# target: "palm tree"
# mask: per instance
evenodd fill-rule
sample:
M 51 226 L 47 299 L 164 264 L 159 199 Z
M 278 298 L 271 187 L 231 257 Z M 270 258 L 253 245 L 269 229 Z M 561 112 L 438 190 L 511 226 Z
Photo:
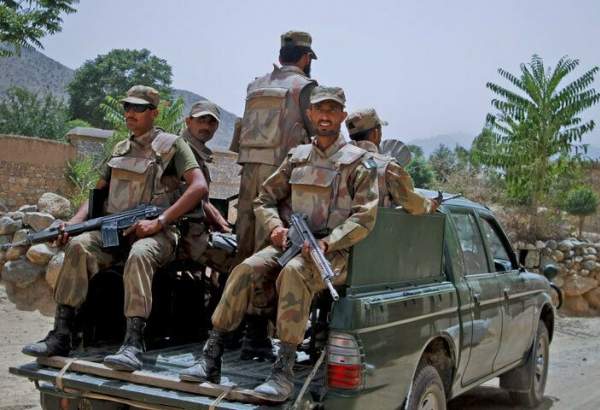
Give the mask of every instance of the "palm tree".
M 497 70 L 500 76 L 514 86 L 514 90 L 490 82 L 485 85 L 497 96 L 490 102 L 497 112 L 486 115 L 486 127 L 495 142 L 493 151 L 480 154 L 484 163 L 501 168 L 505 174 L 510 196 L 523 198 L 530 206 L 534 215 L 548 188 L 549 182 L 564 166 L 565 161 L 576 161 L 580 154 L 586 151 L 587 147 L 581 143 L 582 136 L 592 130 L 595 125 L 593 120 L 583 121 L 580 116 L 582 112 L 597 103 L 600 98 L 600 94 L 590 87 L 599 68 L 593 67 L 578 78 L 561 88 L 561 83 L 579 64 L 579 60 L 562 57 L 554 68 L 550 67 L 545 68 L 541 57 L 533 54 L 530 63 L 520 65 L 521 72 L 518 77 L 501 68 Z

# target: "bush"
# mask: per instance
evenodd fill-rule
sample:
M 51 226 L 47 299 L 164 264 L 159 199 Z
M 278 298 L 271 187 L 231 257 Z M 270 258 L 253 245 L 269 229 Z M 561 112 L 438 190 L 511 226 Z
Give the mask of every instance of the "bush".
M 80 158 L 69 162 L 67 168 L 67 178 L 72 183 L 75 188 L 75 193 L 70 198 L 76 210 L 83 202 L 88 199 L 89 191 L 94 188 L 99 176 L 99 174 L 96 168 L 96 159 L 93 157 Z
M 566 212 L 579 218 L 579 236 L 581 239 L 585 217 L 596 212 L 599 200 L 598 196 L 590 187 L 582 186 L 569 192 L 565 201 L 563 208 Z

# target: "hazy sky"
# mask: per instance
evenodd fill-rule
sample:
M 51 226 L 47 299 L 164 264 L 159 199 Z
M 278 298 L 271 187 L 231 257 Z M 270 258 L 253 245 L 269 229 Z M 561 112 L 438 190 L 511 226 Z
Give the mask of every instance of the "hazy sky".
M 313 45 L 319 59 L 313 63 L 313 75 L 321 84 L 342 86 L 346 92 L 349 110 L 373 105 L 390 124 L 384 131 L 387 137 L 399 137 L 407 140 L 451 133 L 478 134 L 490 105 L 491 93 L 485 86 L 486 81 L 501 81 L 496 71 L 499 66 L 516 73 L 521 62 L 527 62 L 534 53 L 541 55 L 547 65 L 554 65 L 558 58 L 566 54 L 581 61 L 578 74 L 600 63 L 600 2 L 596 0 L 582 1 L 519 0 L 489 1 L 295 1 L 168 1 L 148 0 L 136 2 L 81 0 L 77 13 L 65 17 L 63 31 L 44 40 L 45 54 L 72 68 L 77 68 L 85 61 L 116 48 L 148 48 L 154 54 L 167 60 L 173 68 L 173 85 L 203 95 L 239 115 L 243 112 L 246 84 L 255 77 L 270 71 L 277 58 L 280 34 L 290 29 L 307 30 L 313 35 Z M 600 106 L 589 114 L 600 123 Z M 586 140 L 597 145 L 599 132 Z M 600 76 L 594 87 L 600 90 Z

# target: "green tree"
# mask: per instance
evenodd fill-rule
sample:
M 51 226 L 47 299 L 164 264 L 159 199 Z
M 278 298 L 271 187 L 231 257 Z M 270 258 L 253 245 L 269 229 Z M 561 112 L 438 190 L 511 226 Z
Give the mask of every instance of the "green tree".
M 599 199 L 597 194 L 589 187 L 583 186 L 570 191 L 564 204 L 563 209 L 570 214 L 579 217 L 579 239 L 582 235 L 585 217 L 596 212 L 597 210 Z
M 62 23 L 61 14 L 69 14 L 76 11 L 73 6 L 79 0 L 30 0 L 26 1 L 8 0 L 0 0 L 0 44 L 0 57 L 19 54 L 22 47 L 44 49 L 40 41 L 45 35 L 60 32 Z
M 544 66 L 542 58 L 534 54 L 530 62 L 520 66 L 521 72 L 518 77 L 501 68 L 497 72 L 515 88 L 511 89 L 489 82 L 486 86 L 497 96 L 490 101 L 496 111 L 487 115 L 485 135 L 488 139 L 487 143 L 493 149 L 488 151 L 478 150 L 478 155 L 484 164 L 499 168 L 504 174 L 507 183 L 508 195 L 529 205 L 532 215 L 536 215 L 537 207 L 545 198 L 552 180 L 564 167 L 565 161 L 577 160 L 577 156 L 571 154 L 576 150 L 585 148 L 581 143 L 582 136 L 594 128 L 594 120 L 582 121 L 580 114 L 598 102 L 600 95 L 591 86 L 599 67 L 593 67 L 575 80 L 563 86 L 564 80 L 579 64 L 579 60 L 564 57 L 559 60 L 554 68 Z M 555 161 L 558 156 L 562 161 Z M 536 226 L 536 220 L 531 226 Z
M 429 157 L 429 162 L 435 173 L 437 179 L 441 182 L 447 182 L 449 177 L 457 168 L 457 161 L 456 154 L 445 145 L 444 144 L 440 144 Z
M 72 117 L 84 119 L 96 127 L 107 128 L 111 124 L 104 120 L 104 113 L 98 108 L 107 96 L 118 98 L 125 95 L 126 91 L 133 85 L 140 84 L 155 87 L 160 93 L 163 98 L 169 98 L 172 75 L 171 67 L 166 61 L 151 54 L 149 50 L 115 49 L 106 54 L 99 55 L 93 60 L 86 61 L 75 73 L 73 80 L 67 87 L 70 95 L 69 109 Z
M 471 151 L 465 148 L 460 145 L 456 144 L 454 150 L 454 155 L 456 159 L 456 168 L 459 170 L 463 170 L 467 169 L 467 170 L 471 168 Z
M 63 139 L 66 133 L 71 127 L 67 107 L 62 100 L 55 97 L 51 94 L 42 95 L 30 92 L 22 88 L 14 87 L 9 89 L 5 97 L 0 103 L 0 133 L 13 134 L 59 140 Z
M 407 147 L 414 157 L 415 156 L 419 156 L 423 157 L 424 156 L 424 152 L 423 150 L 420 146 L 412 144 L 407 144 Z
M 434 171 L 424 157 L 416 155 L 412 159 L 406 169 L 411 176 L 413 180 L 416 187 L 421 188 L 430 188 L 434 180 Z

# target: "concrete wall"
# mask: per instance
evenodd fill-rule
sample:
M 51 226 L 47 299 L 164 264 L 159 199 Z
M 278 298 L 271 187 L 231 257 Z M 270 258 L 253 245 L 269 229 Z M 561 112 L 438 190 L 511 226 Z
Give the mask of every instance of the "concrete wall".
M 46 192 L 54 192 L 64 196 L 70 196 L 71 188 L 65 176 L 67 161 L 72 160 L 76 155 L 76 149 L 68 144 L 43 139 L 10 135 L 0 135 L 0 203 L 11 209 L 27 204 L 35 204 L 40 196 Z

